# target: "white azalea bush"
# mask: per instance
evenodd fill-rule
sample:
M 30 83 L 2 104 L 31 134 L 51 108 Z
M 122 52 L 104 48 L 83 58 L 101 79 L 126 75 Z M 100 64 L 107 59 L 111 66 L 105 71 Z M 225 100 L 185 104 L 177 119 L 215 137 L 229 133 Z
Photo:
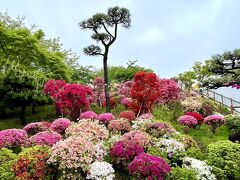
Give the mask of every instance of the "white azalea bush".
M 151 123 L 152 123 L 152 119 L 147 119 L 137 118 L 136 120 L 132 121 L 132 129 L 135 130 L 144 130 L 147 125 Z
M 98 161 L 94 161 L 96 162 L 93 162 L 90 166 L 89 172 L 88 173 L 86 179 L 97 180 L 113 180 L 114 178 L 114 172 L 115 172 L 111 164 L 108 163 L 103 161 L 102 162 Z
M 188 157 L 184 157 L 183 160 L 183 167 L 187 168 L 187 169 L 195 171 L 198 174 L 196 175 L 198 180 L 216 180 L 215 176 L 216 175 L 212 174 L 212 167 L 207 165 L 204 161 L 203 161 Z

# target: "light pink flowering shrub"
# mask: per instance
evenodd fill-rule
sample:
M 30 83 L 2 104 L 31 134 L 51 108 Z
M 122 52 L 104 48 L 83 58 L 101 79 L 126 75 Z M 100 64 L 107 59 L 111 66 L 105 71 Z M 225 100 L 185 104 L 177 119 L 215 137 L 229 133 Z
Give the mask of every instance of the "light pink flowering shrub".
M 66 137 L 74 136 L 85 137 L 90 141 L 97 142 L 107 139 L 109 135 L 109 133 L 105 126 L 98 123 L 98 121 L 95 121 L 83 119 L 78 122 L 80 123 L 72 123 L 66 130 Z
M 180 116 L 178 120 L 180 124 L 181 124 L 185 126 L 189 126 L 187 127 L 191 128 L 195 127 L 198 123 L 198 121 L 193 116 L 187 115 L 182 115 L 184 116 Z
M 144 113 L 146 114 L 142 114 L 142 115 L 137 118 L 139 119 L 152 119 L 153 117 L 153 115 L 148 113 Z
M 119 133 L 123 134 L 129 132 L 131 130 L 131 126 L 128 120 L 124 119 L 120 119 L 118 120 L 114 120 L 110 121 L 109 125 L 108 126 L 109 131 L 115 133 L 121 132 Z
M 26 146 L 26 145 L 28 141 L 28 136 L 26 131 L 21 129 L 6 129 L 8 130 L 4 130 L 0 131 L 0 148 L 6 147 L 7 148 L 11 148 L 22 147 Z
M 80 119 L 97 119 L 98 116 L 95 112 L 91 111 L 87 111 L 82 113 L 81 112 Z
M 124 118 L 130 121 L 130 122 L 134 120 L 135 119 L 136 119 L 135 113 L 132 111 L 124 111 L 120 113 L 118 117 L 120 118 Z
M 55 131 L 60 134 L 63 134 L 67 128 L 71 123 L 72 122 L 68 119 L 64 118 L 59 118 L 55 120 L 54 121 L 51 125 L 50 128 L 54 131 Z
M 182 96 L 183 96 L 183 101 L 181 101 L 182 104 L 184 108 L 185 113 L 186 112 L 188 111 L 193 112 L 197 112 L 201 109 L 202 105 L 201 100 L 201 96 L 196 93 L 197 92 L 191 91 L 189 92 L 184 92 Z
M 43 131 L 45 132 L 40 132 L 29 138 L 29 141 L 30 145 L 34 146 L 35 145 L 46 145 L 51 146 L 62 139 L 62 136 L 56 132 L 52 131 Z
M 108 125 L 111 120 L 115 119 L 114 115 L 111 113 L 102 113 L 104 114 L 100 114 L 98 117 L 98 120 L 105 125 Z
M 173 133 L 175 130 L 171 127 L 168 125 L 164 123 L 151 123 L 149 124 L 148 124 L 146 128 L 146 132 L 152 135 L 153 136 L 158 138 L 168 133 Z
M 223 115 L 209 115 L 211 116 L 206 116 L 208 117 L 204 118 L 204 124 L 210 125 L 212 129 L 211 129 L 213 133 L 215 133 L 217 128 L 226 122 L 225 121 L 225 120 Z
M 60 179 L 76 179 L 81 178 L 81 172 L 87 172 L 92 162 L 96 161 L 95 147 L 93 143 L 87 138 L 79 136 L 71 136 L 64 140 L 62 140 L 53 145 L 50 151 L 51 153 L 48 163 L 51 164 L 55 165 L 57 169 L 61 172 L 62 172 L 62 177 L 61 175 Z
M 120 139 L 123 141 L 129 142 L 129 141 L 139 144 L 141 146 L 145 147 L 145 148 L 151 145 L 151 137 L 148 133 L 137 130 L 133 131 L 129 131 L 131 132 L 124 134 L 122 138 Z
M 127 109 L 129 107 L 132 102 L 132 99 L 130 98 L 122 98 L 120 101 L 120 103 L 126 107 Z
M 29 134 L 27 135 L 33 135 L 38 133 L 39 132 L 45 131 L 50 128 L 51 124 L 50 122 L 46 122 L 42 121 L 43 122 L 35 122 L 27 124 L 23 129 L 24 130 Z

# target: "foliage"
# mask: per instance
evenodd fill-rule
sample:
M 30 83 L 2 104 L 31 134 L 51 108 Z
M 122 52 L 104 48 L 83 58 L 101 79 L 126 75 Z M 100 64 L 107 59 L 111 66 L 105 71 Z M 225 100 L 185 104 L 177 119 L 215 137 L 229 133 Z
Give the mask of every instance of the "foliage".
M 135 113 L 132 111 L 124 111 L 120 113 L 118 117 L 120 118 L 124 118 L 131 122 L 132 121 L 135 119 L 136 119 Z
M 229 115 L 225 116 L 226 121 L 226 125 L 230 128 L 233 133 L 235 133 L 240 132 L 240 116 L 238 115 Z
M 213 166 L 217 179 L 224 179 L 222 180 L 231 179 L 239 179 L 240 177 L 240 173 L 239 175 L 240 169 L 240 165 L 239 167 L 240 159 L 240 144 L 229 142 L 231 141 L 220 141 L 213 143 L 208 146 L 208 153 L 207 160 L 210 165 Z
M 109 131 L 115 133 L 119 133 L 124 134 L 130 131 L 131 129 L 131 124 L 129 123 L 130 122 L 124 119 L 117 119 L 119 120 L 114 120 L 110 121 L 109 125 L 108 126 Z
M 192 71 L 186 71 L 186 72 L 179 74 L 176 78 L 180 83 L 182 87 L 184 84 L 185 89 L 190 89 L 192 85 L 194 82 L 195 77 L 195 73 Z
M 172 169 L 171 167 L 171 171 L 168 175 L 167 173 L 166 180 L 197 180 L 196 174 L 197 173 L 186 168 L 174 167 Z
M 20 179 L 51 179 L 53 175 L 51 172 L 53 170 L 47 165 L 47 161 L 49 157 L 49 148 L 46 146 L 35 146 L 33 147 L 27 148 L 22 150 L 22 151 L 18 156 L 17 161 L 14 163 L 13 167 L 15 175 Z
M 31 136 L 32 135 L 34 135 L 40 132 L 45 131 L 50 128 L 51 124 L 50 122 L 43 121 L 41 122 L 35 122 L 27 124 L 23 129 L 24 130 L 28 133 L 27 134 Z
M 168 165 L 166 161 L 159 157 L 154 156 L 144 153 L 142 153 L 134 158 L 134 160 L 128 165 L 128 169 L 131 175 L 137 178 L 138 179 L 162 179 L 171 171 L 171 167 Z
M 226 122 L 225 121 L 225 120 L 223 115 L 211 115 L 204 118 L 204 124 L 210 125 L 212 128 L 212 132 L 215 133 L 217 128 Z
M 52 123 L 50 127 L 53 131 L 55 131 L 60 134 L 64 134 L 66 129 L 69 128 L 67 127 L 71 125 L 71 124 L 70 120 L 65 118 L 57 118 L 59 119 L 55 119 Z
M 98 118 L 98 116 L 95 112 L 91 111 L 86 111 L 82 113 L 81 112 L 80 119 L 92 119 L 93 120 Z
M 91 66 L 78 66 L 74 68 L 73 69 L 73 73 L 71 77 L 72 81 L 75 83 L 91 84 L 92 82 L 92 81 L 96 75 L 96 71 L 97 71 L 95 67 Z
M 133 100 L 132 105 L 131 103 L 130 109 L 134 110 L 136 114 L 140 115 L 145 113 L 149 113 L 152 111 L 152 107 L 157 100 L 160 94 L 160 91 L 158 79 L 156 75 L 156 74 L 153 73 L 139 72 L 135 74 L 134 79 L 134 84 L 131 90 L 131 97 Z
M 1 148 L 0 151 L 0 179 L 9 180 L 15 179 L 15 175 L 13 171 L 12 167 L 17 157 L 17 155 L 12 152 L 13 151 L 6 148 Z
M 200 160 L 204 160 L 205 159 L 205 155 L 203 154 L 199 148 L 195 147 L 192 147 L 188 148 L 185 152 L 185 156 L 193 158 Z

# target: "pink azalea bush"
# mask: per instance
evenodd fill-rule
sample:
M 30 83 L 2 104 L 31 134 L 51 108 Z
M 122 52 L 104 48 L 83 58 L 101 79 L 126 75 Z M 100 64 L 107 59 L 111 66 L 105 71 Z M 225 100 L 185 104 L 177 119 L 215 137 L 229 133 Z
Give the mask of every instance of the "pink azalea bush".
M 111 113 L 102 113 L 104 114 L 100 114 L 98 117 L 98 120 L 105 125 L 108 125 L 111 120 L 115 119 L 114 115 Z
M 95 112 L 91 111 L 87 111 L 82 113 L 81 112 L 80 119 L 97 119 L 98 116 Z
M 210 125 L 212 128 L 212 132 L 215 133 L 217 128 L 226 122 L 225 121 L 225 120 L 223 115 L 212 115 L 205 117 L 203 123 L 204 121 L 204 124 Z
M 133 161 L 128 165 L 128 169 L 130 174 L 137 179 L 142 179 L 153 180 L 155 179 L 160 180 L 164 180 L 164 178 L 171 170 L 171 168 L 165 160 L 160 157 L 150 155 L 146 153 L 142 153 L 135 157 Z
M 183 125 L 191 128 L 196 126 L 198 123 L 198 121 L 193 116 L 187 115 L 182 115 L 184 116 L 180 116 L 178 120 L 180 124 L 182 124 Z
M 105 126 L 98 123 L 98 121 L 94 121 L 86 119 L 83 119 L 78 122 L 80 123 L 72 123 L 66 130 L 66 137 L 74 136 L 78 136 L 80 137 L 84 136 L 85 137 L 90 141 L 97 142 L 107 139 L 109 135 L 109 133 Z
M 146 128 L 146 132 L 157 138 L 162 136 L 166 134 L 167 133 L 173 133 L 174 131 L 174 129 L 168 125 L 164 123 L 151 123 L 149 124 L 148 124 Z
M 142 115 L 137 118 L 139 119 L 152 119 L 153 117 L 153 115 L 148 113 L 144 113 L 146 114 L 142 114 Z
M 29 134 L 27 135 L 33 135 L 38 133 L 39 132 L 45 131 L 50 128 L 51 124 L 50 122 L 46 122 L 42 121 L 44 122 L 35 122 L 27 124 L 23 129 L 24 130 Z
M 151 137 L 148 133 L 137 130 L 133 130 L 135 131 L 130 131 L 130 132 L 123 135 L 121 139 L 123 141 L 136 143 L 140 145 L 141 146 L 145 147 L 145 148 L 151 145 Z
M 119 141 L 115 143 L 114 143 L 112 147 L 110 149 L 110 155 L 114 164 L 119 165 L 123 165 L 125 168 L 134 158 L 134 157 L 142 153 L 144 153 L 144 150 L 142 146 L 136 143 L 132 142 L 123 141 Z
M 132 111 L 124 111 L 120 113 L 118 117 L 120 118 L 124 118 L 131 122 L 132 121 L 135 119 L 136 119 L 135 113 Z
M 130 121 L 128 121 L 124 119 L 120 119 L 118 120 L 114 120 L 110 121 L 109 125 L 108 126 L 109 131 L 115 133 L 119 133 L 123 134 L 129 132 L 131 130 L 131 126 L 129 122 Z
M 132 102 L 132 99 L 130 98 L 122 98 L 120 101 L 120 103 L 126 107 L 127 109 L 129 107 Z
M 55 131 L 60 134 L 63 134 L 67 128 L 71 123 L 72 122 L 68 119 L 64 118 L 59 118 L 55 120 L 54 120 L 50 127 L 53 131 Z
M 4 130 L 0 131 L 0 148 L 6 147 L 4 148 L 10 148 L 23 147 L 27 145 L 28 140 L 28 136 L 26 131 L 21 129 L 6 129 L 8 130 Z
M 46 145 L 51 146 L 62 139 L 62 136 L 56 132 L 52 131 L 43 131 L 45 132 L 40 132 L 29 138 L 29 141 L 30 145 L 34 146 L 35 145 Z
M 80 178 L 81 174 L 80 176 L 81 171 L 86 172 L 89 168 L 92 162 L 96 161 L 96 156 L 95 152 L 96 150 L 94 145 L 88 138 L 79 136 L 71 136 L 64 140 L 62 140 L 53 145 L 50 151 L 51 153 L 50 157 L 48 161 L 49 164 L 55 165 L 60 172 L 64 172 L 61 178 L 62 179 L 75 179 Z

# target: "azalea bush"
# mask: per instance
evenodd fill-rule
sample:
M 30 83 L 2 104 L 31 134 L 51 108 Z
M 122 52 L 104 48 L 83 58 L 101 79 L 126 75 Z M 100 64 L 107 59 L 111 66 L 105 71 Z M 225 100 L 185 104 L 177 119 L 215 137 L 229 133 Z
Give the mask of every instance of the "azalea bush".
M 123 134 L 129 132 L 131 129 L 131 124 L 125 119 L 117 119 L 119 120 L 114 120 L 110 121 L 110 124 L 109 122 L 108 128 L 110 132 Z
M 63 80 L 57 80 L 51 79 L 47 81 L 44 85 L 44 93 L 49 96 L 53 99 L 55 99 L 57 94 L 67 83 Z
M 146 132 L 153 136 L 157 138 L 161 137 L 166 134 L 169 133 L 173 133 L 175 130 L 171 127 L 168 125 L 164 123 L 152 123 L 148 124 L 146 128 Z
M 42 121 L 44 122 L 36 122 L 27 124 L 23 129 L 24 130 L 28 133 L 28 135 L 32 136 L 33 135 L 37 134 L 39 132 L 45 131 L 50 128 L 51 124 L 50 122 L 46 122 Z
M 124 118 L 131 122 L 132 121 L 135 119 L 136 119 L 135 113 L 132 111 L 124 111 L 120 113 L 118 117 L 120 118 Z
M 53 131 L 55 131 L 60 134 L 64 134 L 66 129 L 67 129 L 67 128 L 71 123 L 72 122 L 68 119 L 64 118 L 59 118 L 55 120 L 54 120 L 50 127 Z
M 96 119 L 97 119 L 98 116 L 95 112 L 91 111 L 87 111 L 82 113 L 81 112 L 80 119 L 93 119 L 91 120 Z
M 62 139 L 62 136 L 56 132 L 52 131 L 43 131 L 45 132 L 40 132 L 36 134 L 29 138 L 29 145 L 33 146 L 36 145 L 46 145 L 51 146 Z
M 4 148 L 3 147 L 14 149 L 14 148 L 23 147 L 27 145 L 28 141 L 28 136 L 26 131 L 21 129 L 6 129 L 8 130 L 4 130 L 0 131 L 0 148 Z
M 148 113 L 146 113 L 141 115 L 137 118 L 140 119 L 153 119 L 153 115 Z
M 209 115 L 211 116 L 206 116 L 208 117 L 204 118 L 204 124 L 206 124 L 211 126 L 211 130 L 214 134 L 215 133 L 217 128 L 226 122 L 225 121 L 225 120 L 223 115 Z
M 144 153 L 142 153 L 135 157 L 134 159 L 128 166 L 129 173 L 134 177 L 138 179 L 154 179 L 163 180 L 166 175 L 171 171 L 171 168 L 165 160 L 160 157 L 154 156 Z
M 203 122 L 203 116 L 200 114 L 196 112 L 185 112 L 185 115 L 188 115 L 194 117 L 198 122 L 198 124 L 202 124 Z
M 136 120 L 132 121 L 132 129 L 135 130 L 140 130 L 145 131 L 146 128 L 148 124 L 152 123 L 152 119 L 148 118 L 150 119 L 138 118 Z
M 104 114 L 100 114 L 98 117 L 98 120 L 102 123 L 107 126 L 108 125 L 110 121 L 115 119 L 114 115 L 111 113 L 102 113 Z
M 195 128 L 198 123 L 198 121 L 192 116 L 188 115 L 184 115 L 179 117 L 178 122 L 186 127 L 191 128 Z M 186 128 L 185 131 L 187 131 Z
M 130 98 L 122 98 L 120 101 L 121 104 L 125 106 L 125 108 L 129 108 L 132 102 L 132 99 Z
M 193 91 L 187 91 L 185 92 L 184 92 L 182 96 L 183 96 L 184 100 L 182 102 L 181 100 L 181 104 L 183 105 L 185 111 L 198 112 L 202 107 L 201 98 L 202 97 L 195 92 Z

